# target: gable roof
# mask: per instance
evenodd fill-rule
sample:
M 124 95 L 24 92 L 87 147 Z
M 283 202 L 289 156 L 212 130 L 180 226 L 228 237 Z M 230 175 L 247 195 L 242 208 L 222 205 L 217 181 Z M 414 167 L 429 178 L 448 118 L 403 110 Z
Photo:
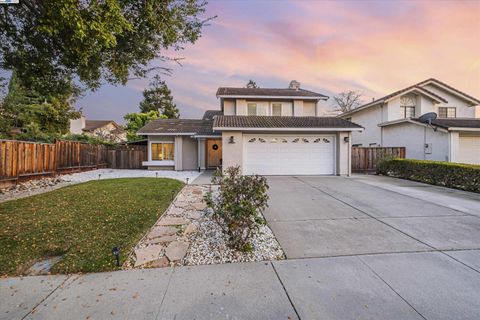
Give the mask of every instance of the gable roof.
M 447 130 L 456 129 L 474 129 L 475 131 L 480 130 L 480 119 L 466 118 L 438 118 L 431 122 L 432 126 Z M 422 122 L 417 118 L 408 118 L 404 119 L 400 119 L 386 122 L 378 124 L 379 127 L 383 127 L 407 123 L 418 125 L 428 126 L 423 122 Z
M 307 117 L 285 116 L 216 116 L 213 125 L 214 130 L 223 130 L 232 128 L 253 129 L 279 129 L 293 128 L 300 131 L 307 131 L 313 129 L 349 129 L 362 130 L 361 126 L 346 120 L 334 117 Z
M 380 98 L 349 111 L 341 114 L 339 117 L 343 117 L 382 103 L 386 102 L 391 99 L 403 94 L 410 92 L 416 91 L 421 94 L 428 96 L 434 100 L 438 102 L 442 102 L 447 103 L 448 101 L 442 97 L 435 93 L 423 87 L 424 86 L 429 84 L 433 84 L 444 88 L 454 92 L 457 95 L 459 95 L 470 102 L 480 104 L 480 100 L 474 98 L 434 78 L 431 78 L 397 91 Z
M 193 119 L 158 119 L 152 121 L 148 123 L 137 132 L 138 135 L 220 135 L 220 133 L 214 133 L 212 129 L 213 120 Z
M 204 120 L 213 120 L 214 118 L 214 116 L 221 115 L 223 115 L 223 111 L 219 110 L 206 110 L 202 118 Z
M 93 131 L 95 130 L 111 123 L 118 129 L 119 127 L 117 123 L 116 125 L 116 122 L 112 120 L 85 120 L 85 127 L 81 130 L 88 131 Z
M 300 89 L 280 88 L 249 88 L 227 87 L 219 87 L 215 96 L 224 98 L 225 97 L 266 97 L 273 98 L 271 97 L 290 98 L 297 97 L 306 99 L 327 100 L 329 97 L 325 95 L 307 90 L 299 88 Z

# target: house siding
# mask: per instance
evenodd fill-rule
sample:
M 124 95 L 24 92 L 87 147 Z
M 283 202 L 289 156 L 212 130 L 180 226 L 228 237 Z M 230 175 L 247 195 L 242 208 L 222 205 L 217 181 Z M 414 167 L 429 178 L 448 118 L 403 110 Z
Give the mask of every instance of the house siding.
M 379 105 L 357 112 L 351 116 L 351 121 L 361 125 L 366 129 L 362 132 L 353 132 L 352 137 L 352 144 L 360 144 L 365 147 L 367 147 L 372 144 L 381 145 L 381 129 L 377 124 L 383 122 L 383 112 L 382 107 Z
M 197 140 L 189 137 L 183 136 L 182 139 L 183 139 L 182 146 L 182 170 L 197 170 L 198 168 L 198 144 Z

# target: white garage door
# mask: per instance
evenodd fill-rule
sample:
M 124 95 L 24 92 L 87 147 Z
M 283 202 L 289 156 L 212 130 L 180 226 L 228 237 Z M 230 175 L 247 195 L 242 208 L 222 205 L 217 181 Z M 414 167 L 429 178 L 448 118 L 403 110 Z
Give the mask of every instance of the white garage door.
M 459 153 L 458 162 L 463 163 L 476 164 L 480 164 L 480 136 L 460 136 L 459 141 Z
M 245 173 L 250 174 L 273 175 L 330 175 L 335 173 L 335 135 L 245 135 L 244 139 L 245 152 L 244 159 Z

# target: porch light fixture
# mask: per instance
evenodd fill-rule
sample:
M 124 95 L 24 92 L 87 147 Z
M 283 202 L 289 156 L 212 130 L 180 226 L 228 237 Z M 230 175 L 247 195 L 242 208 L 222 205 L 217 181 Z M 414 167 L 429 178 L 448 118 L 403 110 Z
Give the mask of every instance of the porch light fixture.
M 349 142 L 349 137 L 344 137 L 344 142 L 347 143 Z
M 230 136 L 229 138 L 229 142 L 227 143 L 231 144 L 234 144 L 235 143 L 234 136 Z
M 120 249 L 119 247 L 116 247 L 112 248 L 112 253 L 115 257 L 116 259 L 116 266 L 119 267 L 120 265 Z

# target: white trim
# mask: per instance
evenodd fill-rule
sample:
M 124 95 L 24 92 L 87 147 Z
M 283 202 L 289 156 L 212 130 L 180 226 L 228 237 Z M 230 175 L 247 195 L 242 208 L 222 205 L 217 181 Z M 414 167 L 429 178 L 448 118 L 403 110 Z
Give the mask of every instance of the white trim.
M 464 94 L 461 93 L 451 89 L 434 80 L 431 80 L 427 82 L 421 84 L 420 87 L 423 87 L 430 84 L 433 84 L 441 88 L 446 91 L 450 92 L 452 94 L 463 98 L 464 100 L 469 101 L 474 104 L 471 106 L 476 106 L 480 104 L 477 101 L 473 100 Z
M 167 141 L 157 140 L 151 141 L 153 140 L 148 140 L 148 151 L 147 149 L 148 157 L 148 161 L 144 161 L 143 160 L 142 165 L 150 165 L 148 164 L 143 164 L 146 163 L 151 163 L 155 162 L 156 164 L 154 165 L 163 165 L 160 163 L 170 162 L 174 163 L 176 157 L 174 153 L 174 160 L 152 160 L 152 156 L 151 145 L 153 143 L 168 144 L 166 143 L 174 144 L 174 141 Z M 170 165 L 168 164 L 162 164 L 165 165 Z
M 216 138 L 221 139 L 222 137 L 218 135 L 192 135 L 191 138 Z
M 418 91 L 424 95 L 429 97 L 433 100 L 437 101 L 439 103 L 445 103 L 445 102 L 437 98 L 431 94 L 425 91 L 429 89 L 423 89 L 422 87 L 416 88 L 415 87 L 408 90 L 406 91 L 398 94 L 383 101 L 386 102 L 387 102 L 397 98 L 398 96 L 402 96 L 411 92 Z M 444 100 L 446 100 L 445 98 Z M 448 104 L 448 101 L 447 102 Z
M 142 164 L 144 166 L 174 166 L 174 161 L 170 160 L 165 160 L 163 161 L 143 161 Z
M 270 96 L 250 95 L 217 95 L 217 97 L 221 98 L 225 98 L 246 99 L 279 99 L 300 100 L 328 100 L 328 97 L 324 97 L 316 96 L 313 97 L 309 96 Z
M 455 127 L 452 127 L 448 128 L 448 131 L 465 131 L 480 132 L 480 128 L 471 128 Z
M 280 127 L 272 128 L 267 128 L 257 127 L 253 128 L 249 127 L 213 127 L 213 130 L 218 131 L 263 131 L 282 132 L 286 131 L 291 132 L 296 132 L 294 131 L 303 132 L 311 132 L 342 131 L 362 131 L 365 129 L 363 128 L 331 128 L 325 127 L 327 128 L 304 128 L 306 127 L 298 128 L 287 127 L 285 128 Z
M 195 135 L 195 132 L 185 133 L 138 133 L 137 131 L 137 135 L 146 136 L 180 136 L 191 135 Z

